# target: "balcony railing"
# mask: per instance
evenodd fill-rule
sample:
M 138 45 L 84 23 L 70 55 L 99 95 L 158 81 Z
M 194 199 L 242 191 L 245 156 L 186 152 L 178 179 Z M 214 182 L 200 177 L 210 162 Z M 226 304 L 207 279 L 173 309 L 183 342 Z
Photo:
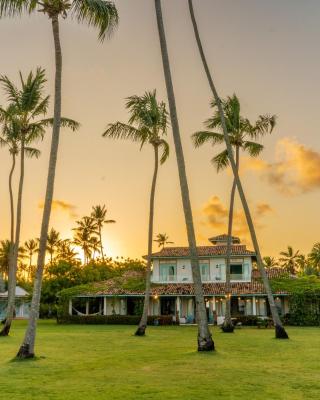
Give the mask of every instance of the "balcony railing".
M 177 279 L 176 275 L 162 275 L 164 276 L 160 276 L 160 281 L 163 282 L 175 282 Z
M 245 278 L 244 274 L 230 274 L 230 279 L 236 281 L 241 281 L 245 280 Z

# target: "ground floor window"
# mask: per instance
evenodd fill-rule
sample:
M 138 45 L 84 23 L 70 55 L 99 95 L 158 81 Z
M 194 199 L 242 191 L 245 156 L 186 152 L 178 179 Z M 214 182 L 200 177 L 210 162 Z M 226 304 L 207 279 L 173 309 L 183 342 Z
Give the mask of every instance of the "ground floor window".
M 127 315 L 142 315 L 144 298 L 140 297 L 128 297 L 127 300 Z

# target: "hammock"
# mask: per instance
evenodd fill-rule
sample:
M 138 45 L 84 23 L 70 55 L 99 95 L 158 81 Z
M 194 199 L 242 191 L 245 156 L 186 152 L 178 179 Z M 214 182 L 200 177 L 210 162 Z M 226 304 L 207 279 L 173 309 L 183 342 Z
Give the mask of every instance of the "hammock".
M 96 312 L 98 313 L 86 314 L 79 311 L 73 307 L 72 306 L 72 310 L 74 310 L 75 311 L 77 315 L 82 316 L 91 316 L 100 315 L 98 314 L 103 315 L 102 311 Z

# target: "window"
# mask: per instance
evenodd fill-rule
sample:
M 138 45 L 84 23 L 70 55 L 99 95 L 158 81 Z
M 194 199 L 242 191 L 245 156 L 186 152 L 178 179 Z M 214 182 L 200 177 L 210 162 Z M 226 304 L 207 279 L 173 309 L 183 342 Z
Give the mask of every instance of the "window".
M 243 278 L 243 265 L 241 264 L 231 264 L 230 267 L 231 280 L 242 280 Z
M 176 264 L 175 262 L 169 263 L 171 262 L 161 262 L 160 265 L 160 281 L 165 282 L 171 282 L 176 281 Z
M 200 264 L 201 276 L 202 281 L 209 281 L 210 279 L 210 266 L 209 261 L 206 261 L 200 260 Z

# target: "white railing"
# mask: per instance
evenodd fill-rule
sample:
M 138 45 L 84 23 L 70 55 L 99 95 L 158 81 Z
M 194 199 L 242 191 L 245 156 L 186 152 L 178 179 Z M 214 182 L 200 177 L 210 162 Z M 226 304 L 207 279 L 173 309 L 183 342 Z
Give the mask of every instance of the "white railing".
M 230 274 L 230 279 L 234 281 L 241 281 L 245 280 L 245 278 L 244 274 Z

